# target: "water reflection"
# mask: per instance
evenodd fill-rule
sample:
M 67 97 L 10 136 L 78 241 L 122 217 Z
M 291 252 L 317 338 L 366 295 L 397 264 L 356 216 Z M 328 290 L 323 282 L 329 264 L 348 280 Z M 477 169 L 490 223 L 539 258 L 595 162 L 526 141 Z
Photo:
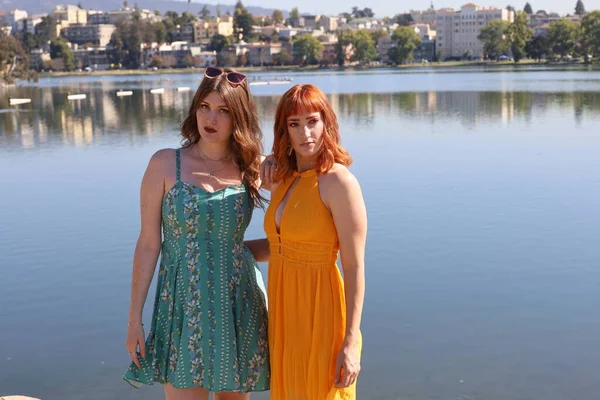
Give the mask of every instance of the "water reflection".
M 152 94 L 147 90 L 135 90 L 132 96 L 118 97 L 115 90 L 87 90 L 87 99 L 80 101 L 67 101 L 67 93 L 77 93 L 77 87 L 68 86 L 60 88 L 32 87 L 22 88 L 21 96 L 31 98 L 33 102 L 15 108 L 8 105 L 8 98 L 0 98 L 0 125 L 0 145 L 5 148 L 31 148 L 48 142 L 78 146 L 90 145 L 96 138 L 108 135 L 152 136 L 178 130 L 180 122 L 184 119 L 194 92 L 179 92 L 175 89 L 165 90 L 164 94 Z M 458 121 L 468 129 L 476 129 L 480 124 L 499 123 L 509 124 L 516 119 L 529 123 L 534 115 L 538 116 L 558 112 L 565 117 L 572 116 L 575 123 L 581 123 L 584 117 L 598 117 L 600 113 L 600 92 L 590 92 L 460 92 L 456 91 L 440 92 L 332 94 L 328 96 L 341 121 L 360 126 L 369 126 L 379 117 L 406 119 L 432 124 L 450 120 Z M 264 121 L 272 121 L 279 96 L 261 96 L 256 98 L 259 112 Z

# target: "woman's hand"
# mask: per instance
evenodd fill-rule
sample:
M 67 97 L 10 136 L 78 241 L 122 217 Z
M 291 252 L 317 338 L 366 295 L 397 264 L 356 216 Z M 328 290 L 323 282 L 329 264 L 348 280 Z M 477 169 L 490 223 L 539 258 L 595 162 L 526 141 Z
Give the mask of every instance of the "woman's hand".
M 143 325 L 140 323 L 130 323 L 128 327 L 127 337 L 126 342 L 126 347 L 128 352 L 131 359 L 136 365 L 140 369 L 142 368 L 139 360 L 138 353 L 138 347 L 139 349 L 139 354 L 143 359 L 146 355 L 145 350 L 145 339 Z
M 358 344 L 345 344 L 339 352 L 337 358 L 335 372 L 336 370 L 335 386 L 339 388 L 345 388 L 350 386 L 355 383 L 360 370 L 360 352 Z
M 261 187 L 266 188 L 264 189 L 270 190 L 273 183 L 273 177 L 275 173 L 276 169 L 276 164 L 273 155 L 269 155 L 262 161 L 260 167 L 260 171 Z

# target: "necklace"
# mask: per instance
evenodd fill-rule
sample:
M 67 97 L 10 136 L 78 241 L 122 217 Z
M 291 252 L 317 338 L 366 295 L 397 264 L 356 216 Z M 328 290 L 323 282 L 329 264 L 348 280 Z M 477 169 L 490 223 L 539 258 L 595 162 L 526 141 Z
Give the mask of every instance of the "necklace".
M 212 159 L 205 154 L 202 150 L 198 142 L 197 147 L 201 156 L 211 161 L 222 161 L 229 157 L 231 153 L 231 150 L 223 157 L 219 159 Z
M 215 177 L 215 173 L 219 172 L 223 170 L 228 167 L 230 163 L 229 161 L 222 167 L 216 170 L 211 171 L 202 156 L 200 156 L 200 160 L 202 163 L 206 168 L 208 172 L 210 177 Z M 205 157 L 209 160 L 214 161 L 221 161 L 228 157 L 231 152 L 227 155 L 227 156 L 219 160 L 213 160 L 207 157 Z M 197 146 L 200 152 L 202 152 L 199 146 Z

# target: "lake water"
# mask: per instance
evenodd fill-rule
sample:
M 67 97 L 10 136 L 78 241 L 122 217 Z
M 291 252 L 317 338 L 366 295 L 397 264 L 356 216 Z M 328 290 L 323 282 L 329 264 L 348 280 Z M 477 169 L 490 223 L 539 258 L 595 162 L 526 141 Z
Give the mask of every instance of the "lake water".
M 314 83 L 327 92 L 340 120 L 343 142 L 356 159 L 351 171 L 360 179 L 368 209 L 367 290 L 363 321 L 364 351 L 358 389 L 360 399 L 448 400 L 596 400 L 600 391 L 600 188 L 600 69 L 526 67 L 497 69 L 434 69 L 394 71 L 289 73 L 294 83 Z M 138 197 L 140 180 L 149 158 L 159 148 L 179 146 L 178 131 L 202 74 L 157 75 L 153 76 L 44 78 L 40 82 L 0 89 L 0 353 L 0 395 L 22 394 L 49 399 L 162 399 L 161 386 L 133 389 L 120 378 L 129 363 L 124 344 L 126 329 L 132 255 L 139 228 Z M 278 98 L 290 85 L 254 86 L 268 150 L 271 146 L 273 117 Z M 246 237 L 262 237 L 262 211 L 257 211 Z M 8 106 L 8 97 L 31 97 L 33 103 L 16 107 Z M 86 101 L 67 102 L 66 93 L 87 93 Z M 150 320 L 154 286 L 145 310 L 145 322 Z M 116 97 L 118 89 L 134 91 L 131 97 Z M 150 94 L 150 88 L 165 87 L 163 95 Z M 180 86 L 191 86 L 191 92 L 177 92 Z M 275 73 L 257 73 L 252 76 L 273 77 Z

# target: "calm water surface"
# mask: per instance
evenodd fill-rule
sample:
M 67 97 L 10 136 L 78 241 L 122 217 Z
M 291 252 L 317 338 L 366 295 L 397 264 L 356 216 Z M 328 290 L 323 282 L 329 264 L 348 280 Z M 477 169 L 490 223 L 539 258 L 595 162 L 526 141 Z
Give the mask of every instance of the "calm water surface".
M 325 90 L 338 114 L 344 143 L 356 160 L 351 169 L 360 180 L 368 208 L 367 293 L 363 322 L 364 350 L 359 388 L 360 399 L 431 400 L 435 399 L 534 400 L 597 399 L 600 392 L 600 246 L 600 70 L 589 68 L 551 69 L 528 67 L 514 70 L 463 69 L 404 71 L 289 73 L 295 83 L 315 83 Z M 150 156 L 159 148 L 179 146 L 178 129 L 201 77 L 201 73 L 156 76 L 44 78 L 40 82 L 0 89 L 0 274 L 0 396 L 19 393 L 49 399 L 162 399 L 161 386 L 135 390 L 120 379 L 129 362 L 124 346 L 132 255 L 139 228 L 138 205 L 139 182 Z M 273 117 L 278 98 L 290 85 L 254 86 L 268 150 L 271 146 Z M 257 211 L 246 236 L 262 237 L 262 211 Z M 31 97 L 33 103 L 16 108 L 8 105 L 8 97 Z M 67 102 L 66 93 L 86 93 L 86 101 Z M 117 98 L 118 89 L 134 91 L 131 97 Z M 150 95 L 150 88 L 165 87 L 164 95 Z M 153 287 L 144 318 L 149 322 Z M 180 86 L 191 86 L 191 92 L 177 92 Z M 273 72 L 254 75 L 273 78 Z

